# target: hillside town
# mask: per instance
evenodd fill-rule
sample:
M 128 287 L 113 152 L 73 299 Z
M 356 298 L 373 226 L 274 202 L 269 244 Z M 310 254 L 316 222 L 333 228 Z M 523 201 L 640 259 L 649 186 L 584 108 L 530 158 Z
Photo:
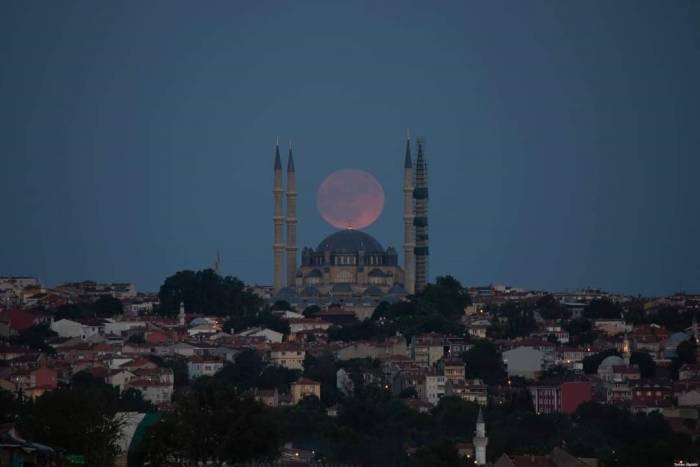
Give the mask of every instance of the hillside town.
M 180 411 L 178 402 L 207 381 L 219 381 L 234 388 L 235 394 L 283 417 L 287 410 L 311 410 L 329 420 L 341 420 L 355 399 L 377 390 L 388 403 L 398 403 L 415 416 L 445 416 L 460 403 L 467 422 L 444 440 L 462 464 L 506 466 L 631 465 L 617 459 L 613 447 L 606 451 L 568 445 L 552 434 L 559 444 L 551 447 L 544 440 L 536 451 L 526 452 L 506 439 L 496 443 L 498 407 L 524 411 L 534 417 L 581 417 L 584 409 L 609 407 L 634 416 L 652 417 L 686 441 L 689 455 L 698 454 L 700 394 L 700 366 L 696 350 L 700 296 L 680 293 L 665 297 L 631 297 L 591 289 L 552 293 L 501 286 L 465 287 L 450 277 L 440 278 L 419 295 L 379 302 L 372 313 L 360 316 L 340 298 L 322 306 L 308 302 L 303 310 L 283 300 L 274 300 L 266 287 L 242 287 L 238 308 L 222 301 L 219 308 L 196 296 L 203 279 L 223 288 L 234 281 L 207 270 L 195 273 L 200 281 L 169 286 L 186 271 L 170 277 L 157 294 L 138 292 L 133 284 L 67 283 L 54 288 L 44 287 L 36 277 L 0 277 L 0 400 L 4 404 L 39 404 L 53 393 L 88 384 L 108 386 L 139 402 L 122 413 L 121 431 L 114 441 L 114 465 L 136 465 L 131 458 L 138 449 L 138 433 Z M 8 410 L 1 421 L 0 465 L 40 465 L 47 460 L 85 466 L 86 452 L 73 452 L 69 446 L 52 445 L 50 437 L 20 431 L 21 420 Z M 282 435 L 270 461 L 283 465 L 293 461 L 304 465 L 335 460 L 332 450 L 317 436 L 301 436 L 301 429 L 290 437 Z M 421 465 L 420 459 L 440 454 L 430 439 L 401 444 L 402 456 Z M 168 465 L 185 465 L 170 457 Z

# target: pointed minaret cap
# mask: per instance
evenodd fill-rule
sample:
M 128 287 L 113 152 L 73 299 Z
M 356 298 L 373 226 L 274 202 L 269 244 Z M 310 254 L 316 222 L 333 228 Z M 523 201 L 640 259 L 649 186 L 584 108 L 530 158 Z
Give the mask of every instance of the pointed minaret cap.
M 295 172 L 295 169 L 293 160 L 292 149 L 292 144 L 290 139 L 289 146 L 289 155 L 287 168 L 287 172 Z
M 411 152 L 410 147 L 410 136 L 407 131 L 406 149 L 405 158 L 405 163 L 404 167 L 408 169 L 408 168 L 412 168 Z
M 275 152 L 274 170 L 280 170 L 282 169 L 280 156 L 279 151 L 279 141 L 277 140 Z
M 484 420 L 482 410 L 480 407 L 479 411 L 476 424 L 484 424 Z
M 417 151 L 416 166 L 419 167 L 424 168 L 425 165 L 423 155 L 423 142 L 422 138 L 417 138 Z

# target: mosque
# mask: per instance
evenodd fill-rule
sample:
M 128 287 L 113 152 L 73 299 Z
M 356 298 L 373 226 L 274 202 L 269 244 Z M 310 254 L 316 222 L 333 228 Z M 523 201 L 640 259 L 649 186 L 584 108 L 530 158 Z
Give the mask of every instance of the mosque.
M 372 310 L 382 301 L 394 302 L 425 287 L 428 275 L 428 207 L 427 166 L 424 155 L 424 142 L 418 138 L 415 171 L 412 159 L 410 138 L 407 138 L 404 165 L 403 191 L 404 261 L 400 266 L 397 250 L 390 246 L 386 248 L 376 239 L 366 232 L 350 228 L 336 231 L 322 240 L 316 247 L 304 247 L 301 252 L 301 263 L 297 267 L 298 251 L 296 241 L 296 174 L 291 145 L 289 151 L 286 170 L 286 191 L 283 182 L 283 171 L 278 144 L 275 149 L 273 194 L 274 202 L 273 279 L 274 299 L 286 301 L 300 310 L 310 305 L 324 306 L 337 303 L 362 315 L 361 309 Z M 283 197 L 287 201 L 283 207 Z

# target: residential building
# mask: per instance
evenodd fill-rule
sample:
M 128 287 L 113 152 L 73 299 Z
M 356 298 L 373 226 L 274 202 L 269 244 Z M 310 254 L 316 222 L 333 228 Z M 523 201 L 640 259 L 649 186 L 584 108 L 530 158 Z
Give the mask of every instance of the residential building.
M 201 376 L 213 376 L 220 370 L 223 368 L 224 362 L 222 358 L 203 356 L 194 356 L 187 362 L 188 372 L 188 376 L 191 381 Z
M 321 394 L 321 387 L 320 383 L 310 379 L 302 377 L 293 383 L 291 385 L 292 404 L 296 404 L 307 396 L 314 396 L 320 400 Z
M 293 370 L 303 370 L 303 365 L 306 353 L 303 347 L 296 345 L 287 343 L 271 344 L 270 359 L 271 363 L 275 365 L 284 367 Z

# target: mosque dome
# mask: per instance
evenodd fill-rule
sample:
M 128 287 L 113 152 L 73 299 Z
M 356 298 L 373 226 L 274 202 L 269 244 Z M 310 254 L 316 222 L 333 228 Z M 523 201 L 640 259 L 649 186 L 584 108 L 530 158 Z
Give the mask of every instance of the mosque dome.
M 598 368 L 598 372 L 605 371 L 611 371 L 613 366 L 618 366 L 625 365 L 625 361 L 620 357 L 615 355 L 612 355 L 607 357 L 600 363 Z
M 383 247 L 375 238 L 368 234 L 358 230 L 346 229 L 334 233 L 325 238 L 318 246 L 316 250 L 319 253 L 323 252 L 340 253 L 355 253 L 362 250 L 366 253 L 384 253 Z

